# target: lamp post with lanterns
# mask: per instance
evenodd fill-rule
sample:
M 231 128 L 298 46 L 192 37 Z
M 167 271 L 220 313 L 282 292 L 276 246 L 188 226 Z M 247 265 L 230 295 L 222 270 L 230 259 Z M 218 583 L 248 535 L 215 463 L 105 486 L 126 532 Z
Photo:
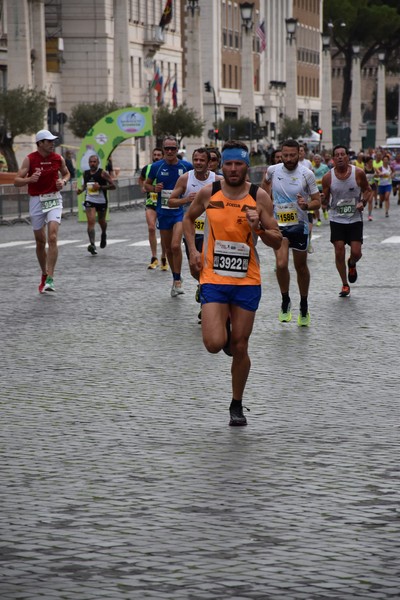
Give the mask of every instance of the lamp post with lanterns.
M 357 153 L 361 150 L 362 146 L 361 133 L 362 122 L 361 107 L 361 80 L 360 57 L 360 47 L 357 43 L 352 46 L 353 55 L 352 64 L 352 81 L 351 104 L 351 113 L 350 126 L 351 130 L 350 135 L 350 146 L 353 151 Z
M 255 117 L 254 86 L 253 46 L 253 23 L 252 18 L 253 16 L 254 2 L 246 2 L 239 4 L 242 22 L 242 52 L 241 57 L 242 63 L 242 67 L 241 71 L 242 75 L 241 91 L 242 109 L 242 116 L 246 117 L 254 121 Z
M 296 35 L 298 20 L 294 18 L 285 18 L 287 36 L 286 41 L 286 117 L 293 119 L 298 119 L 297 106 L 297 58 Z
M 376 125 L 375 146 L 377 147 L 385 145 L 386 141 L 386 102 L 385 79 L 385 52 L 378 52 L 378 58 L 379 62 L 377 80 L 377 96 L 376 119 Z

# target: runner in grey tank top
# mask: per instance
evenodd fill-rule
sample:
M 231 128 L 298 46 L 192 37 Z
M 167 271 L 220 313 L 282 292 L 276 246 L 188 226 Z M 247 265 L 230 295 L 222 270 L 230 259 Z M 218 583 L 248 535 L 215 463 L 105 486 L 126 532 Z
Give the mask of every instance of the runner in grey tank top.
M 333 149 L 334 168 L 322 178 L 323 198 L 323 206 L 330 206 L 330 218 L 331 240 L 335 250 L 335 262 L 337 270 L 342 281 L 342 288 L 338 296 L 347 297 L 351 294 L 349 283 L 355 283 L 358 277 L 356 264 L 362 256 L 363 230 L 362 212 L 370 198 L 372 202 L 372 192 L 365 173 L 362 169 L 349 164 L 348 151 L 346 147 L 339 145 Z M 350 255 L 347 261 L 348 273 L 346 267 L 346 245 L 350 245 Z

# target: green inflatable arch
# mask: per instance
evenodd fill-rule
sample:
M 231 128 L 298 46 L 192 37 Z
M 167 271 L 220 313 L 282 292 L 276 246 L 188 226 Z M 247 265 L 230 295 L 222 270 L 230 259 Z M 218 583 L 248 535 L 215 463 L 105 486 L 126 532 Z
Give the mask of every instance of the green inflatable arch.
M 105 169 L 108 159 L 113 150 L 121 143 L 126 140 L 133 137 L 140 137 L 152 135 L 152 111 L 150 107 L 145 106 L 143 107 L 126 107 L 112 112 L 107 115 L 97 122 L 87 133 L 80 147 L 77 155 L 76 164 L 78 187 L 79 189 L 84 171 L 89 169 L 88 160 L 90 156 L 96 154 L 99 158 L 101 167 Z M 82 205 L 84 194 L 78 195 L 78 221 L 86 221 L 86 215 Z

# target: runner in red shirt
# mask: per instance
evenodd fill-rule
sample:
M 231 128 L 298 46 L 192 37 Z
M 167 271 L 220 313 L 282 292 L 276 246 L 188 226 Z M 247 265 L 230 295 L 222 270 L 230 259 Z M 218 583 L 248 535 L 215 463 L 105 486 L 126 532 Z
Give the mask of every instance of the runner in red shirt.
M 39 292 L 55 292 L 53 276 L 58 255 L 57 237 L 62 214 L 62 199 L 61 190 L 70 178 L 70 174 L 62 156 L 54 152 L 54 141 L 57 137 L 47 130 L 40 130 L 36 135 L 37 150 L 25 157 L 15 179 L 14 185 L 19 188 L 28 184 L 28 192 L 30 197 L 29 212 L 36 242 L 36 252 L 38 261 L 42 271 L 41 281 L 39 287 Z M 47 225 L 47 233 L 48 251 L 46 251 L 46 223 Z

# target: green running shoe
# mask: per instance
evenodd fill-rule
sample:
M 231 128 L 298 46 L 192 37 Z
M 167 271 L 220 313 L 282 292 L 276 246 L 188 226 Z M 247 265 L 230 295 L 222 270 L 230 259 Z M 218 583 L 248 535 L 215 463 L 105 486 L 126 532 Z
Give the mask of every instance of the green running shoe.
M 291 303 L 289 302 L 286 312 L 283 312 L 282 307 L 278 317 L 278 318 L 281 323 L 290 322 L 292 319 L 291 307 Z
M 53 278 L 49 276 L 47 276 L 43 291 L 46 292 L 55 292 L 55 288 Z
M 310 314 L 311 313 L 307 312 L 306 316 L 302 316 L 301 312 L 298 316 L 298 318 L 297 322 L 299 327 L 309 327 L 311 321 Z

